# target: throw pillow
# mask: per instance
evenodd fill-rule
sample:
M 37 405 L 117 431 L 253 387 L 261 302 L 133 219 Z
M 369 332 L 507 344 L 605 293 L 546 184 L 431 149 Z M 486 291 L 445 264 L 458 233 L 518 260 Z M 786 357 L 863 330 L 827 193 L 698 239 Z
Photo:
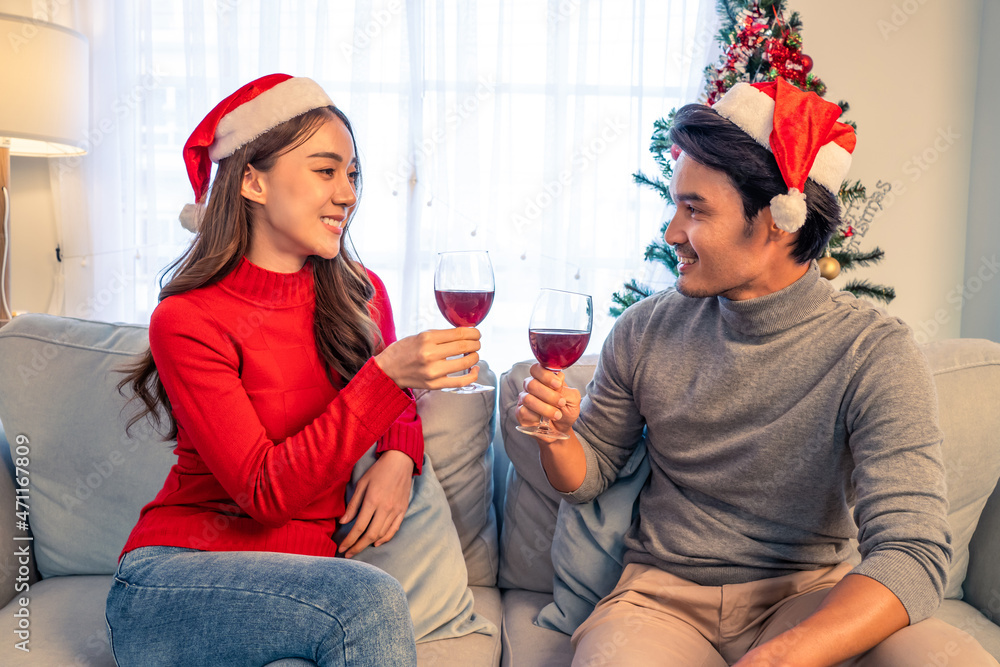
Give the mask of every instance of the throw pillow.
M 474 613 L 474 600 L 468 585 L 468 574 L 460 543 L 444 491 L 435 474 L 430 458 L 425 453 L 422 475 L 414 477 L 409 507 L 398 531 L 390 541 L 378 547 L 368 547 L 353 558 L 380 568 L 400 581 L 406 593 L 414 625 L 417 643 L 462 636 L 472 633 L 495 635 L 498 629 L 489 620 Z M 355 465 L 348 497 L 353 493 L 354 485 L 375 461 L 375 445 Z M 338 542 L 348 533 L 353 523 L 340 528 L 336 537 Z
M 464 554 L 470 586 L 496 586 L 498 565 L 497 522 L 492 501 L 493 466 L 492 447 L 496 398 L 493 392 L 465 395 L 441 391 L 416 390 L 415 394 L 417 409 L 423 426 L 424 450 L 429 457 L 449 503 L 452 519 Z M 485 361 L 479 361 L 479 383 L 496 386 L 496 378 Z
M 39 314 L 25 314 L 15 318 L 0 331 L 0 414 L 11 446 L 20 437 L 30 450 L 30 523 L 33 536 L 35 562 L 42 577 L 81 574 L 111 574 L 116 570 L 118 556 L 144 505 L 156 495 L 176 458 L 171 448 L 145 419 L 135 425 L 127 438 L 124 425 L 132 410 L 114 388 L 122 376 L 115 371 L 149 346 L 146 326 L 113 324 Z
M 600 600 L 611 592 L 622 574 L 624 550 L 623 537 L 631 525 L 638 510 L 638 497 L 650 474 L 645 442 L 641 441 L 619 473 L 616 481 L 594 500 L 579 505 L 563 501 L 560 506 L 552 546 L 552 560 L 554 571 L 553 601 L 539 612 L 536 623 L 542 627 L 572 634 L 589 615 Z
M 519 393 L 534 361 L 530 360 L 517 363 L 502 376 L 499 389 L 499 403 L 500 427 L 496 444 L 504 451 L 510 463 L 503 502 L 503 517 L 499 582 L 500 588 L 510 588 L 549 593 L 553 591 L 554 572 L 550 553 L 561 496 L 549 483 L 540 465 L 538 445 L 534 438 L 516 430 L 516 406 Z M 597 355 L 586 355 L 565 371 L 565 382 L 585 394 L 597 361 Z

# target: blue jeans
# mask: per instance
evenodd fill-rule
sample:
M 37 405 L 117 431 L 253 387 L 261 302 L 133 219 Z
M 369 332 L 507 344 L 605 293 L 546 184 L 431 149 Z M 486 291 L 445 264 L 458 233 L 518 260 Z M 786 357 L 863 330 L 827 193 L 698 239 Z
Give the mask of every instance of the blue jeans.
M 107 599 L 106 616 L 113 655 L 121 667 L 194 666 L 198 665 L 259 666 L 285 658 L 303 658 L 322 666 L 365 667 L 412 666 L 417 664 L 412 622 L 403 589 L 394 578 L 373 566 L 353 560 L 262 552 L 210 552 L 170 547 L 145 547 L 129 552 L 121 561 Z

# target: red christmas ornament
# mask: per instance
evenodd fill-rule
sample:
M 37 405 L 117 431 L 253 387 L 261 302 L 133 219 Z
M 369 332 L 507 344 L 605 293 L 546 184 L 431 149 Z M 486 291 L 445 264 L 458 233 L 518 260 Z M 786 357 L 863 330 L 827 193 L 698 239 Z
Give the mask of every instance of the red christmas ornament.
M 781 67 L 789 57 L 790 54 L 788 48 L 776 42 L 770 45 L 768 49 L 768 55 L 772 64 Z
M 681 148 L 675 144 L 670 147 L 670 153 L 673 160 L 676 161 L 679 157 L 681 153 Z
M 781 40 L 773 39 L 767 45 L 767 55 L 771 74 L 775 73 L 801 89 L 806 86 L 807 66 L 811 67 L 811 58 L 791 47 Z
M 808 74 L 812 70 L 813 66 L 813 59 L 809 56 L 805 54 L 801 54 L 801 61 L 804 73 Z
M 852 226 L 848 226 L 846 230 L 844 232 L 844 237 L 847 238 L 852 237 L 854 234 L 853 228 Z
M 800 86 L 805 83 L 806 71 L 802 59 L 802 53 L 793 53 L 789 55 L 784 64 L 784 75 L 786 78 Z

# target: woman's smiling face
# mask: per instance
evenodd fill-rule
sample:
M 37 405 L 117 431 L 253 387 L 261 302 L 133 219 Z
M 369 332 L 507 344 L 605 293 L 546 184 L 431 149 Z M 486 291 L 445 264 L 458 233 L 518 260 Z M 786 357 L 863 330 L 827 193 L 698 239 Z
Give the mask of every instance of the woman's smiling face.
M 357 201 L 356 185 L 357 163 L 352 135 L 340 118 L 331 116 L 306 141 L 279 157 L 271 169 L 264 173 L 249 165 L 243 179 L 242 196 L 260 205 L 255 210 L 251 242 L 247 258 L 256 265 L 270 270 L 288 273 L 298 271 L 312 254 L 330 260 L 339 254 L 344 227 L 350 219 Z

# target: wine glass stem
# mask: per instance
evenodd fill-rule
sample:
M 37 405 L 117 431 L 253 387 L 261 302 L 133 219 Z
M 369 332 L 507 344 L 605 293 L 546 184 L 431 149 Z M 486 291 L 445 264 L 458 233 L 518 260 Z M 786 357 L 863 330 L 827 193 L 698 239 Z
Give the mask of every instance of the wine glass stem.
M 550 422 L 548 418 L 544 416 L 540 416 L 539 421 L 539 429 L 549 430 L 552 428 Z M 554 373 L 559 376 L 563 369 L 546 367 L 546 371 L 547 370 Z M 560 390 L 562 385 L 562 378 L 560 378 Z
M 474 385 L 475 383 L 463 386 L 458 388 L 458 392 L 464 392 L 473 393 L 475 389 Z M 471 367 L 463 372 L 463 376 L 471 373 Z

